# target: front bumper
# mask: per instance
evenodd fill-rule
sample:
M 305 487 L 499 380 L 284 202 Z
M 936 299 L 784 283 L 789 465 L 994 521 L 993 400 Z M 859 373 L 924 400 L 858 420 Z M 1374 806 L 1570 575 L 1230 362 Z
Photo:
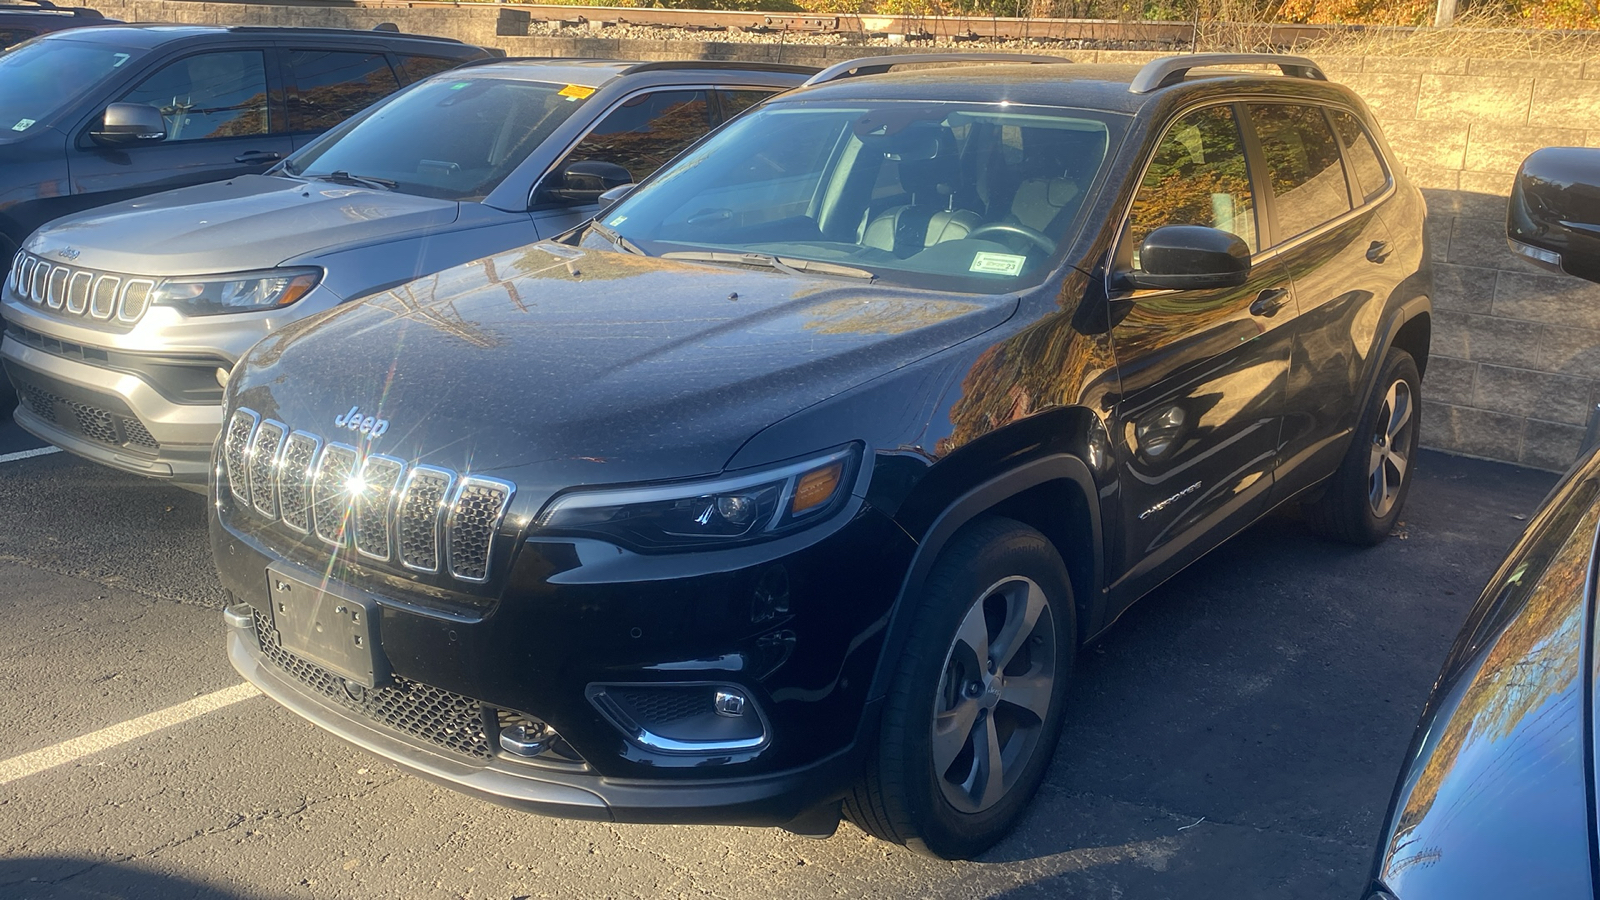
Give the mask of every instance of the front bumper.
M 456 789 L 501 803 L 553 815 L 622 821 L 782 825 L 843 796 L 860 768 L 859 748 L 875 746 L 876 704 L 866 701 L 890 607 L 915 544 L 881 514 L 862 503 L 813 533 L 738 549 L 710 563 L 704 554 L 635 558 L 618 570 L 619 557 L 549 540 L 524 540 L 486 604 L 442 603 L 421 584 L 397 579 L 331 548 L 320 562 L 278 543 L 271 530 L 234 530 L 230 497 L 221 497 L 211 517 L 213 549 L 223 584 L 240 603 L 229 609 L 229 653 L 236 670 L 276 700 L 338 736 Z M 668 690 L 714 683 L 748 693 L 769 739 L 748 752 L 668 751 L 623 730 L 594 697 L 597 685 Z M 278 632 L 276 575 L 289 578 L 321 599 L 358 596 L 375 628 L 385 680 L 366 688 L 288 649 L 287 633 Z M 503 713 L 525 714 L 553 727 L 580 760 L 520 759 L 501 748 L 498 724 Z M 776 567 L 789 573 L 790 606 L 770 618 L 752 618 L 751 594 Z
M 151 477 L 168 479 L 195 490 L 204 490 L 209 471 L 210 451 L 222 424 L 221 387 L 216 381 L 217 369 L 228 370 L 247 349 L 277 327 L 335 305 L 339 298 L 320 287 L 292 307 L 276 312 L 186 318 L 169 308 L 153 308 L 128 332 L 103 330 L 94 322 L 45 312 L 9 297 L 4 303 L 5 337 L 0 343 L 0 365 L 18 393 L 17 422 L 42 439 L 100 464 Z
M 558 817 L 642 823 L 778 826 L 791 822 L 819 804 L 838 797 L 860 766 L 853 746 L 803 768 L 746 778 L 661 781 L 605 777 L 591 772 L 562 772 L 496 759 L 472 766 L 393 730 L 375 727 L 371 720 L 306 692 L 299 683 L 263 659 L 251 618 L 235 614 L 228 615 L 228 652 L 233 668 L 272 699 L 343 740 L 400 765 L 414 773 L 480 799 L 531 812 Z
M 20 398 L 14 418 L 24 429 L 46 441 L 101 464 L 147 476 L 172 480 L 203 491 L 209 469 L 209 451 L 220 426 L 221 406 L 173 404 L 136 374 L 108 369 L 43 351 L 8 337 L 0 345 L 0 362 Z

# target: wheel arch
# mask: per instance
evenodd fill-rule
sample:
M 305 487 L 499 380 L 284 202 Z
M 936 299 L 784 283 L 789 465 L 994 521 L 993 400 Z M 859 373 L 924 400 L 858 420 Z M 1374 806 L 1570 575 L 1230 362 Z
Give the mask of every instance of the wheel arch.
M 1066 562 L 1074 594 L 1078 641 L 1095 632 L 1104 613 L 1100 587 L 1103 582 L 1103 538 L 1098 493 L 1090 467 L 1080 456 L 1071 453 L 1051 452 L 1014 464 L 1004 472 L 977 482 L 948 501 L 919 537 L 919 544 L 891 610 L 886 642 L 876 670 L 869 698 L 885 696 L 895 668 L 890 661 L 897 659 L 908 637 L 912 608 L 940 553 L 963 528 L 987 514 L 1013 518 L 1042 532 Z

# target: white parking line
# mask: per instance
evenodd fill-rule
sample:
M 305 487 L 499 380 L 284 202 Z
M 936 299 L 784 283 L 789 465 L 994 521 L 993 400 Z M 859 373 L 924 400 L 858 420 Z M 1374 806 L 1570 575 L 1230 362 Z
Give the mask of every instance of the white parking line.
M 0 785 L 38 773 L 123 744 L 167 727 L 185 722 L 235 703 L 260 695 L 260 691 L 251 684 L 240 684 L 232 687 L 198 697 L 128 721 L 39 750 L 26 753 L 0 762 Z
M 53 446 L 49 446 L 40 448 L 0 455 L 0 464 L 61 452 L 61 448 Z

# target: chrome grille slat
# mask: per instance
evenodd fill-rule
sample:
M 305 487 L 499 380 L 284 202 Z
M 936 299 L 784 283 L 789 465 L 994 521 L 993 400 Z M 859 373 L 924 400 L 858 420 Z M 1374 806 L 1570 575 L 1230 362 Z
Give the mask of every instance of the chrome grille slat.
M 360 554 L 374 559 L 386 560 L 390 558 L 390 532 L 391 512 L 400 478 L 405 468 L 403 460 L 381 455 L 369 455 L 362 465 L 359 480 L 362 486 L 354 499 L 352 515 L 355 525 L 355 546 Z
M 67 283 L 71 275 L 71 270 L 63 266 L 57 266 L 51 270 L 48 281 L 45 301 L 47 306 L 52 309 L 59 310 L 64 306 Z
M 72 274 L 68 283 L 66 299 L 66 308 L 69 313 L 76 315 L 82 315 L 86 311 L 89 297 L 90 289 L 94 276 L 86 271 L 77 271 Z
M 455 577 L 466 581 L 481 582 L 488 580 L 493 540 L 515 488 L 512 484 L 495 479 L 473 476 L 463 479 L 451 504 L 446 527 L 450 573 Z
M 37 260 L 33 268 L 31 282 L 29 290 L 30 298 L 35 305 L 44 303 L 51 266 L 42 260 Z
M 313 466 L 318 458 L 322 443 L 320 437 L 296 430 L 286 440 L 278 472 L 278 500 L 282 519 L 287 526 L 303 535 L 309 533 L 312 528 L 310 486 Z
M 100 275 L 93 285 L 93 294 L 90 307 L 90 314 L 93 318 L 102 320 L 109 319 L 115 311 L 116 300 L 121 284 L 120 277 L 112 275 Z
M 407 475 L 396 509 L 398 556 L 405 567 L 416 571 L 434 573 L 439 572 L 439 531 L 455 479 L 453 471 L 419 464 Z
M 345 544 L 346 533 L 345 528 L 350 507 L 348 485 L 352 476 L 356 474 L 359 454 L 356 448 L 344 444 L 330 443 L 321 452 L 312 481 L 312 516 L 317 536 L 325 542 L 340 546 Z
M 260 419 L 259 415 L 252 410 L 240 408 L 230 417 L 222 449 L 229 479 L 230 492 L 239 501 L 249 504 L 247 453 L 252 436 Z
M 259 511 L 270 518 L 277 518 L 278 512 L 276 470 L 287 429 L 282 423 L 269 419 L 260 424 L 250 445 L 248 459 L 249 489 L 253 506 Z
M 129 279 L 123 287 L 117 311 L 117 317 L 120 322 L 130 324 L 138 321 L 148 308 L 150 296 L 154 288 L 154 282 L 148 279 Z
M 412 571 L 432 574 L 445 573 L 460 581 L 487 583 L 493 568 L 493 544 L 517 489 L 512 483 L 482 476 L 459 476 L 453 470 L 425 464 L 408 465 L 405 460 L 322 439 L 240 407 L 228 419 L 222 446 L 223 464 L 230 482 L 229 493 L 240 502 L 236 508 L 280 521 L 290 530 L 382 562 L 394 562 Z

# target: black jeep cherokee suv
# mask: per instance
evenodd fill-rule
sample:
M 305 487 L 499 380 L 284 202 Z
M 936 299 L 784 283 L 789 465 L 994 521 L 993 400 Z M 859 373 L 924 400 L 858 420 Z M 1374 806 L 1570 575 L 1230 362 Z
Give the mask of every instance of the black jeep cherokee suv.
M 233 371 L 215 467 L 212 541 L 222 579 L 237 600 L 226 612 L 232 663 L 270 696 L 334 733 L 461 790 L 541 813 L 631 821 L 762 823 L 826 834 L 843 811 L 869 833 L 947 857 L 975 855 L 1005 834 L 1042 778 L 1060 729 L 1074 655 L 1137 598 L 1278 505 L 1301 500 L 1328 534 L 1362 544 L 1380 541 L 1401 512 L 1417 440 L 1419 381 L 1428 353 L 1431 284 L 1420 196 L 1393 161 L 1362 102 L 1302 58 L 1191 55 L 1136 68 L 1065 65 L 967 66 L 892 74 L 881 60 L 844 64 L 732 121 L 576 233 L 436 274 L 292 326 L 263 340 Z M 1283 75 L 1221 72 L 1237 62 L 1276 65 Z

